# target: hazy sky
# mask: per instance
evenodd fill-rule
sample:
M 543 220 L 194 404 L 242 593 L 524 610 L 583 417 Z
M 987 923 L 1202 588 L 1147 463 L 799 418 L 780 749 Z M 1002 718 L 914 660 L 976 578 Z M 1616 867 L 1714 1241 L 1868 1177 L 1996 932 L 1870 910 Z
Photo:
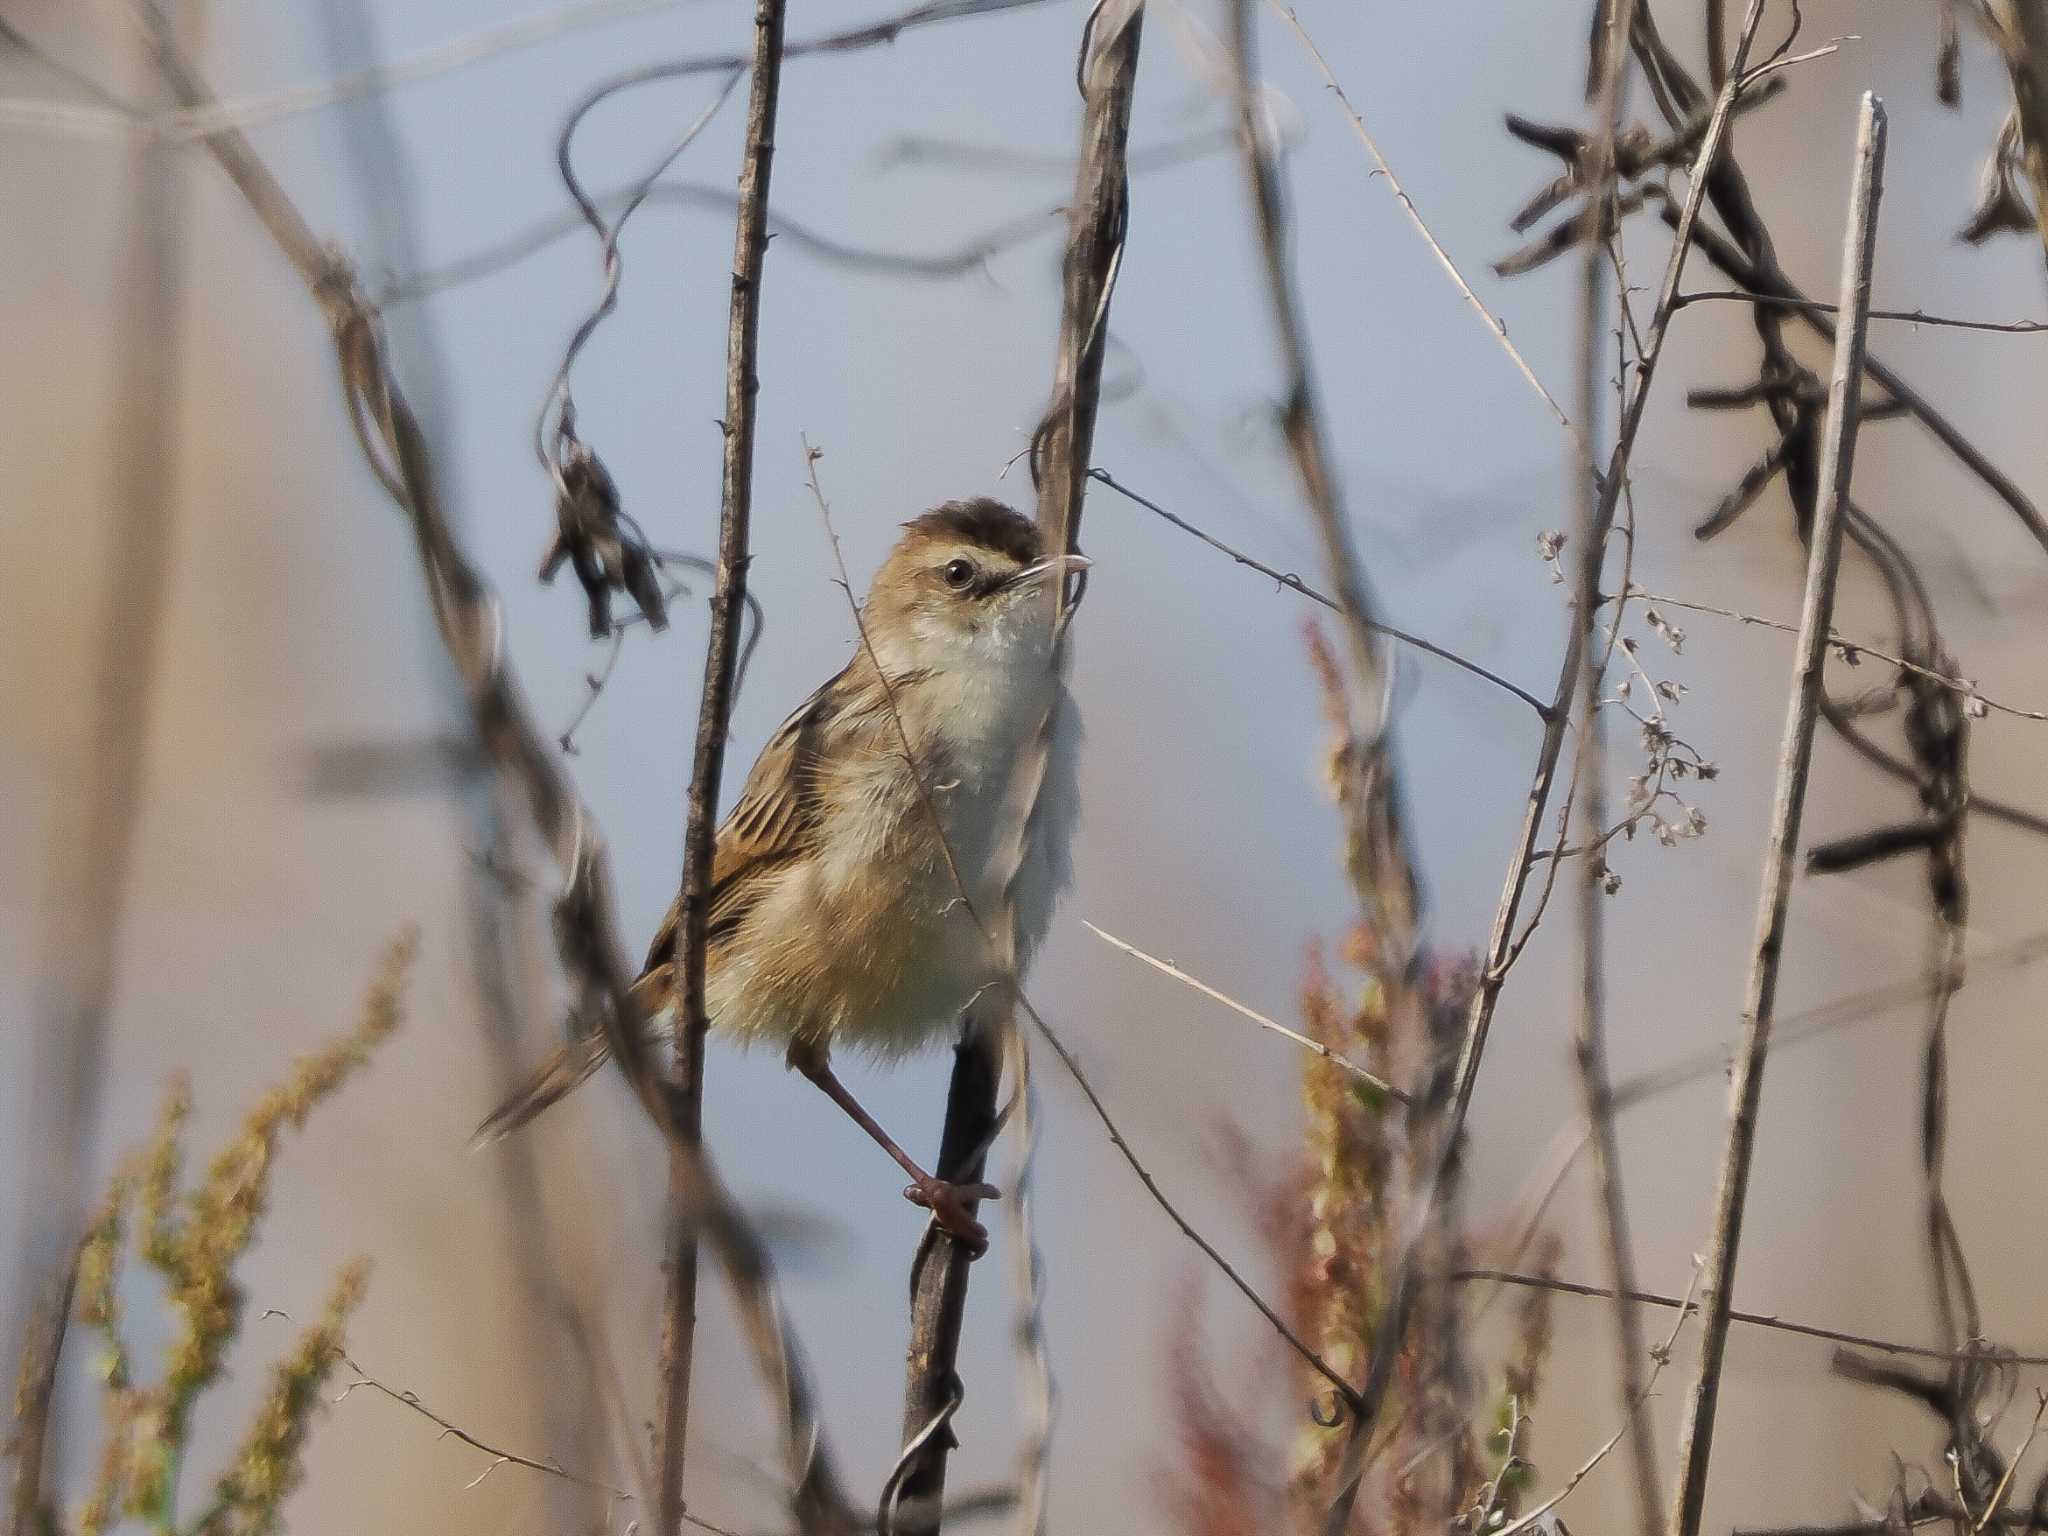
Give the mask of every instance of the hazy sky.
M 497 1154 L 463 1149 L 491 1096 L 456 909 L 474 829 L 435 794 L 323 799 L 308 778 L 319 748 L 447 728 L 447 697 L 407 537 L 356 459 L 317 314 L 234 196 L 196 154 L 176 186 L 185 239 L 162 681 L 149 708 L 147 779 L 108 1061 L 102 1167 L 155 1101 L 166 1072 L 198 1075 L 201 1138 L 351 1016 L 383 941 L 416 915 L 428 939 L 410 1028 L 287 1155 L 278 1209 L 250 1269 L 252 1303 L 309 1312 L 342 1258 L 378 1263 L 354 1336 L 362 1359 L 485 1437 L 568 1461 L 581 1403 L 535 1319 L 506 1229 Z M 1351 912 L 1317 778 L 1322 728 L 1301 653 L 1313 609 L 1099 489 L 1082 542 L 1098 564 L 1075 632 L 1087 820 L 1073 890 L 1031 993 L 1076 1046 L 1134 1144 L 1228 1252 L 1258 1244 L 1218 1150 L 1220 1130 L 1282 1155 L 1293 1141 L 1296 1066 L 1284 1045 L 1105 948 L 1084 916 L 1285 1019 L 1313 936 L 1336 934 Z M 1416 237 L 1289 32 L 1263 29 L 1289 156 L 1301 282 L 1338 458 L 1361 548 L 1390 617 L 1543 691 L 1554 673 L 1564 609 L 1534 546 L 1539 530 L 1570 525 L 1563 434 Z M 772 245 L 765 280 L 752 582 L 769 625 L 736 717 L 729 785 L 776 722 L 854 640 L 806 491 L 800 435 L 824 451 L 820 469 L 858 583 L 910 515 L 970 494 L 1029 500 L 1024 469 L 1050 379 L 1059 236 L 1045 233 L 947 281 L 907 281 Z M 9 1018 L 27 1018 L 58 944 L 48 873 L 73 849 L 107 529 L 129 153 L 10 129 L 0 195 L 0 508 L 8 526 L 0 785 L 23 830 L 0 854 L 0 990 Z M 1075 3 L 908 34 L 886 49 L 790 63 L 777 135 L 775 205 L 822 234 L 910 254 L 947 250 L 1067 194 Z M 1096 462 L 1282 569 L 1317 570 L 1316 544 L 1270 427 L 1274 367 L 1240 172 L 1227 153 L 1141 175 L 1112 319 L 1114 400 L 1101 416 Z M 460 259 L 564 208 L 553 142 L 569 104 L 607 73 L 696 50 L 743 46 L 751 7 L 678 5 L 254 135 L 314 224 L 381 265 Z M 1203 1269 L 1122 1165 L 1050 1058 L 1040 1205 L 1060 1392 L 1053 1529 L 1168 1531 L 1158 1480 L 1174 1463 L 1161 1353 L 1199 1281 L 1204 1327 L 1226 1382 L 1271 1361 L 1243 1304 Z M 1856 96 L 1873 85 L 1894 115 L 1878 273 L 1880 304 L 2010 319 L 2043 312 L 2038 252 L 2024 240 L 1973 251 L 1953 244 L 2005 90 L 1987 51 L 1971 50 L 1959 114 L 1932 101 L 1931 19 L 1912 8 L 1808 4 L 1806 42 L 1845 38 L 1742 124 L 1738 146 L 1797 279 L 1825 290 L 1834 272 Z M 1569 399 L 1576 275 L 1563 264 L 1510 284 L 1487 263 L 1510 248 L 1505 218 L 1555 168 L 1500 127 L 1501 112 L 1576 121 L 1580 6 L 1304 6 L 1301 8 L 1409 192 L 1540 375 Z M 791 1231 L 788 1300 L 810 1350 L 842 1465 L 863 1500 L 896 1444 L 905 1268 L 919 1226 L 891 1168 L 779 1061 L 714 1050 L 707 1112 L 712 1146 L 736 1190 Z M 392 318 L 409 381 L 432 396 L 438 448 L 467 534 L 508 605 L 509 643 L 545 718 L 567 722 L 601 659 L 572 584 L 539 588 L 532 574 L 552 521 L 528 442 L 563 343 L 599 288 L 587 235 Z M 1681 730 L 1723 766 L 1699 799 L 1710 835 L 1676 851 L 1630 845 L 1615 858 L 1614 1064 L 1620 1073 L 1662 1063 L 1730 1034 L 1790 653 L 1781 636 L 1688 619 L 1684 656 L 1658 663 L 1692 688 Z M 1774 1062 L 1743 1271 L 1744 1304 L 1892 1335 L 1931 1340 L 1916 1241 L 1894 1216 L 1912 1172 L 1913 1025 L 1906 1018 Z M 703 552 L 714 542 L 730 221 L 723 213 L 651 205 L 626 238 L 619 312 L 585 352 L 575 381 L 582 426 L 657 544 Z M 1781 492 L 1729 536 L 1697 547 L 1687 530 L 1765 443 L 1763 419 L 1682 410 L 1689 386 L 1734 382 L 1754 368 L 1746 318 L 1700 305 L 1679 319 L 1637 463 L 1638 580 L 1658 590 L 1789 618 L 1799 569 Z M 1399 744 L 1434 932 L 1451 949 L 1477 944 L 1490 918 L 1537 739 L 1513 700 L 1426 658 L 1403 658 Z M 1737 1336 L 1712 1521 L 1823 1518 L 1883 1482 L 1891 1445 L 1925 1456 L 1924 1427 L 1830 1384 L 1823 1349 Z M 533 1135 L 551 1215 L 550 1271 L 602 1305 L 636 1424 L 647 1413 L 661 1199 L 661 1152 L 622 1090 L 607 1078 Z M 1925 554 L 1964 671 L 2022 703 L 2048 682 L 2015 619 L 2040 613 L 2040 551 L 1908 425 L 1872 430 L 1859 460 L 1858 493 Z M 661 639 L 636 632 L 580 737 L 576 774 L 612 841 L 623 919 L 636 943 L 673 895 L 702 639 L 700 591 Z M 2039 1175 L 2029 1130 L 2040 1062 L 2025 978 L 1987 978 L 1958 1011 L 1957 1210 L 2001 1335 L 2048 1342 L 2034 1304 L 2043 1234 L 2012 1217 L 2006 1179 Z M 483 1465 L 392 1405 L 355 1396 L 324 1420 L 294 1528 L 548 1531 L 569 1518 L 515 1467 L 465 1490 Z M 1560 924 L 1531 950 L 1509 989 L 1474 1110 L 1470 1209 L 1484 1225 L 1572 1107 Z M 220 3 L 207 9 L 208 68 L 225 96 L 399 58 L 505 19 L 475 0 L 373 4 L 364 38 L 347 16 Z M 2039 340 L 1896 327 L 1875 345 L 2028 486 L 2044 476 Z M 1643 1283 L 1682 1290 L 1710 1201 L 1722 1096 L 1711 1082 L 1623 1123 Z M 1919 961 L 1916 874 L 1800 887 L 1788 1006 L 1909 974 Z M 707 1516 L 766 1523 L 761 1397 L 715 1300 L 702 1333 L 697 1498 Z M 1162 7 L 1148 21 L 1133 141 L 1156 147 L 1215 130 L 1214 15 Z M 1005 1474 L 1012 1417 L 1005 1238 L 975 1276 L 956 1487 Z M 1565 1305 L 1537 1447 L 1551 1484 L 1612 1430 L 1605 1317 Z M 709 99 L 704 81 L 655 86 L 601 107 L 577 141 L 594 186 L 629 180 Z M 2025 935 L 2041 902 L 2039 848 L 1992 831 L 1973 839 L 1979 943 Z M 947 1062 L 852 1074 L 872 1106 L 915 1149 L 936 1144 Z M 1977 731 L 1972 763 L 1985 792 L 2021 800 L 2047 787 L 2035 726 L 1994 719 Z M 1815 836 L 1849 829 L 1903 799 L 1825 746 L 1810 821 Z M 31 3 L 21 19 L 71 60 L 131 79 L 125 31 Z M 1049 157 L 1046 171 L 909 162 L 888 152 L 908 135 Z M 673 177 L 731 185 L 744 113 L 736 101 L 677 165 Z M 23 1122 L 32 1087 L 27 1028 L 9 1029 L 0 1117 Z M 258 1325 L 219 1434 L 286 1337 Z M 1653 229 L 1630 225 L 1631 281 L 1652 290 L 1665 255 Z M 1576 1497 L 1591 1530 L 1619 1507 L 1616 1468 Z M 1566 1270 L 1598 1277 L 1571 1185 Z M 795 37 L 870 13 L 792 8 Z M 28 1230 L 18 1197 L 0 1194 L 0 1241 Z M 1697 52 L 1696 16 L 1667 19 L 1674 43 Z M 52 83 L 5 60 L 10 95 Z M 1846 614 L 1873 615 L 1864 578 L 1850 578 Z M 552 1038 L 551 1018 L 530 1020 L 526 1059 Z

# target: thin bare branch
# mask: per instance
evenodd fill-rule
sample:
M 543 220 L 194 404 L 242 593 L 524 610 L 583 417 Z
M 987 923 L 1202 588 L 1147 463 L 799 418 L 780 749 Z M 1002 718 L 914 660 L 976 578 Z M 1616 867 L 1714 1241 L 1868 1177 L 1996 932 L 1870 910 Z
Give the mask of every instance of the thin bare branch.
M 1730 1318 L 1736 1323 L 1894 1355 L 1942 1361 L 1981 1360 L 2016 1366 L 2048 1366 L 2048 1354 L 2009 1353 L 1984 1343 L 1955 1350 L 1934 1346 L 1914 1345 L 1784 1318 L 1731 1307 Z M 1468 1267 L 1455 1271 L 1451 1278 L 1462 1283 L 1478 1282 L 1536 1288 L 1593 1299 L 1614 1300 L 1613 1289 L 1498 1268 Z M 1667 1309 L 1693 1305 L 1668 1294 L 1639 1289 L 1632 1293 L 1632 1299 L 1644 1305 Z
M 669 1182 L 675 1235 L 667 1258 L 661 1346 L 656 1479 L 657 1530 L 665 1536 L 680 1527 L 696 1320 L 697 1233 L 686 1215 L 692 1161 L 701 1156 L 707 1012 L 705 962 L 716 824 L 745 613 L 750 544 L 762 275 L 768 242 L 767 216 L 784 40 L 785 0 L 757 0 L 745 153 L 741 173 L 729 311 L 720 533 L 706 657 L 686 807 L 686 827 L 671 970 L 678 1042 L 669 1082 L 674 1131 Z M 607 243 L 607 258 L 615 254 L 615 235 Z
M 1885 112 L 1873 94 L 1863 97 L 1840 283 L 1844 324 L 1839 331 L 1829 386 L 1827 429 L 1821 456 L 1821 496 L 1813 529 L 1799 645 L 1780 759 L 1733 1081 L 1731 1114 L 1705 1271 L 1702 1341 L 1695 1380 L 1688 1396 L 1672 1536 L 1699 1536 L 1732 1303 L 1732 1292 L 1799 835 L 1823 684 L 1827 641 L 1852 472 L 1885 144 Z
M 631 1492 L 612 1483 L 568 1470 L 551 1458 L 543 1460 L 503 1448 L 479 1437 L 428 1406 L 413 1391 L 391 1387 L 344 1352 L 339 1358 L 355 1376 L 330 1400 L 338 1406 L 360 1388 L 370 1389 L 433 1423 L 442 1432 L 438 1438 L 454 1439 L 492 1458 L 492 1465 L 513 1465 L 536 1471 L 606 1495 L 609 1501 L 626 1502 L 634 1498 Z M 273 1308 L 265 1315 L 286 1316 Z
M 1507 326 L 1479 298 L 1443 246 L 1432 233 L 1364 123 L 1361 115 L 1339 82 L 1323 54 L 1303 26 L 1294 8 L 1280 0 L 1268 0 L 1268 4 L 1292 29 L 1346 115 L 1356 135 L 1402 209 L 1449 278 L 1503 348 L 1513 365 L 1557 421 L 1573 438 L 1581 456 L 1591 456 L 1582 428 L 1574 424 L 1509 337 Z
M 1282 1024 L 1217 990 L 1189 974 L 1170 961 L 1156 957 L 1084 920 L 1083 926 L 1110 945 L 1230 1009 L 1254 1023 L 1316 1054 L 1382 1093 L 1404 1104 L 1411 1104 L 1414 1098 L 1409 1092 L 1385 1080 L 1325 1045 Z
M 1898 322 L 1921 326 L 1981 332 L 2028 335 L 2048 332 L 2048 321 L 2028 320 L 2005 322 L 1977 320 L 1933 314 L 1923 310 L 1895 310 L 1873 309 L 1868 320 Z M 1731 289 L 1698 291 L 1682 294 L 1676 302 L 1679 309 L 1707 301 L 1731 301 L 1830 316 L 1840 313 L 1836 304 Z
M 1242 565 L 1335 612 L 1343 611 L 1334 599 L 1309 585 L 1295 572 L 1282 572 L 1234 548 L 1161 505 L 1117 481 L 1106 469 L 1091 469 L 1090 477 Z M 1416 635 L 1369 618 L 1364 623 L 1374 632 L 1444 661 L 1490 683 L 1522 701 L 1546 721 L 1551 707 L 1532 693 L 1467 658 Z
M 1212 1243 L 1189 1220 L 1166 1195 L 1144 1162 L 1135 1153 L 1071 1050 L 1051 1027 L 1026 1003 L 1027 1016 L 1047 1040 L 1081 1090 L 1113 1144 L 1156 1203 L 1181 1231 L 1256 1309 L 1302 1360 L 1330 1383 L 1345 1406 L 1355 1412 L 1359 1405 L 1357 1390 L 1287 1323 Z
M 1641 1388 L 1637 1399 L 1628 1406 L 1628 1416 L 1611 1437 L 1571 1474 L 1555 1493 L 1498 1530 L 1495 1536 L 1516 1536 L 1532 1527 L 1571 1494 L 1615 1448 L 1629 1431 L 1630 1425 L 1670 1358 L 1679 1333 L 1692 1310 L 1690 1290 L 1680 1306 L 1672 1330 L 1660 1346 L 1652 1352 L 1653 1365 Z M 1693 1284 L 1697 1286 L 1699 1275 L 1695 1269 Z
M 2031 721 L 2048 721 L 2048 710 L 2030 709 L 2002 702 L 1984 694 L 1974 680 L 1948 675 L 1831 628 L 1826 639 L 1829 649 L 1854 664 L 1870 657 L 1961 695 L 1965 712 L 1991 711 Z M 1799 633 L 1797 625 L 1716 605 L 1630 587 L 1631 594 L 1651 604 L 1730 619 L 1748 626 L 1762 627 L 1793 636 Z

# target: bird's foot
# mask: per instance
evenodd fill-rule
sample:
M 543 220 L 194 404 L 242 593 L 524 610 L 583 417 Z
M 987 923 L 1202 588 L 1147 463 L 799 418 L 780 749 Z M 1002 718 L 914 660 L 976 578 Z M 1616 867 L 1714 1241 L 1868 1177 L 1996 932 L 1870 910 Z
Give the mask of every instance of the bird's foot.
M 966 1246 L 972 1256 L 979 1257 L 988 1247 L 988 1232 L 970 1211 L 970 1202 L 1000 1198 L 1000 1193 L 994 1186 L 984 1183 L 956 1184 L 928 1176 L 906 1187 L 903 1194 L 909 1201 L 930 1211 L 939 1226 Z

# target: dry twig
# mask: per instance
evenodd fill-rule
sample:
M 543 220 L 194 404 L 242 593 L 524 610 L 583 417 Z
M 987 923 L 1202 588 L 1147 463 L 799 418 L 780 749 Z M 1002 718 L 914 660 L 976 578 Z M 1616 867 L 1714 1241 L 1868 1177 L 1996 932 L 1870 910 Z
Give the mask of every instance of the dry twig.
M 697 1234 L 688 1216 L 692 1162 L 700 1158 L 707 1013 L 704 970 L 717 812 L 745 610 L 755 438 L 760 287 L 768 241 L 767 210 L 782 62 L 785 0 L 757 0 L 749 105 L 729 308 L 720 532 L 709 636 L 687 801 L 683 862 L 671 961 L 678 1044 L 669 1082 L 674 1139 L 669 1180 L 675 1235 L 667 1261 L 661 1344 L 657 1461 L 657 1529 L 665 1536 L 680 1525 L 696 1318 Z
M 1535 864 L 1536 845 L 1561 757 L 1568 705 L 1579 683 L 1586 629 L 1575 612 L 1569 626 L 1559 677 L 1526 803 L 1521 831 L 1489 938 L 1487 954 L 1459 1050 L 1439 1144 L 1439 1168 L 1448 1169 L 1454 1160 L 1499 995 L 1521 944 L 1516 935 L 1520 907 Z M 1730 73 L 1703 130 L 1675 240 L 1606 470 L 1590 536 L 1603 543 L 1626 483 L 1626 468 L 1644 415 L 1683 271 L 1691 230 L 1697 225 L 1709 171 L 1717 160 L 1744 85 L 1747 60 L 1761 20 L 1765 0 L 1749 0 Z M 1413 1300 L 1413 1255 L 1400 1260 L 1363 1395 L 1367 1409 L 1352 1425 L 1345 1474 L 1325 1528 L 1332 1536 L 1342 1536 L 1363 1470 L 1370 1435 Z
M 1574 424 L 1509 337 L 1507 326 L 1479 298 L 1443 246 L 1432 233 L 1366 127 L 1363 118 L 1339 82 L 1326 59 L 1300 21 L 1294 7 L 1281 0 L 1268 0 L 1268 4 L 1284 19 L 1303 46 L 1352 125 L 1353 131 L 1418 234 L 1465 300 L 1493 334 L 1521 376 L 1574 441 L 1582 458 L 1591 454 L 1583 426 Z
M 59 1360 L 69 1321 L 79 1272 L 82 1243 L 73 1242 L 56 1283 L 32 1320 L 21 1358 L 18 1385 L 14 1405 L 14 1427 L 0 1443 L 0 1450 L 14 1462 L 8 1530 L 11 1536 L 36 1536 L 45 1508 L 41 1492 L 51 1414 L 53 1410 Z
M 1613 1316 L 1617 1390 L 1627 1429 L 1638 1525 L 1643 1536 L 1657 1536 L 1665 1524 L 1662 1488 L 1644 1381 L 1645 1345 L 1640 1311 L 1633 1299 L 1635 1272 L 1607 1055 L 1605 927 L 1609 874 L 1604 852 L 1590 842 L 1582 860 L 1573 912 L 1577 980 L 1573 1053 L 1580 1100 L 1592 1153 L 1605 1264 L 1618 1301 Z M 1610 259 L 1614 260 L 1618 307 L 1627 304 L 1626 282 L 1619 269 L 1616 162 L 1631 34 L 1638 0 L 1616 0 L 1602 7 L 1594 40 L 1595 132 L 1584 175 L 1591 188 L 1582 217 L 1581 319 L 1578 408 L 1584 434 L 1596 434 L 1606 371 L 1602 316 Z M 1576 616 L 1583 635 L 1578 695 L 1579 739 L 1564 824 L 1576 813 L 1586 839 L 1596 838 L 1607 825 L 1605 679 L 1624 613 L 1617 604 L 1605 650 L 1599 647 L 1600 593 L 1610 531 L 1600 520 L 1601 484 L 1585 443 L 1573 457 L 1578 470 Z
M 598 1027 L 652 1119 L 688 1154 L 680 1159 L 687 1182 L 686 1218 L 712 1239 L 728 1275 L 758 1370 L 776 1397 L 800 1524 L 808 1531 L 836 1532 L 850 1526 L 795 1335 L 783 1315 L 766 1249 L 697 1147 L 676 1140 L 669 1104 L 648 1053 L 643 1021 L 630 996 L 629 972 L 617 934 L 606 852 L 595 822 L 549 750 L 505 660 L 502 605 L 458 545 L 439 498 L 429 446 L 387 360 L 377 317 L 343 258 L 323 248 L 290 199 L 239 132 L 223 128 L 207 138 L 210 151 L 320 304 L 332 328 L 349 416 L 371 469 L 409 520 L 438 629 L 470 695 L 480 734 L 494 757 L 524 791 L 534 824 L 565 876 L 555 909 L 557 942 L 580 1028 Z M 160 68 L 186 107 L 199 111 L 214 100 L 145 5 Z
M 1091 469 L 1090 477 L 1238 563 L 1263 575 L 1334 612 L 1343 612 L 1339 602 L 1306 583 L 1297 573 L 1281 571 L 1229 545 L 1174 512 L 1116 480 L 1106 469 Z M 1524 688 L 1461 655 L 1431 641 L 1368 617 L 1363 623 L 1373 632 L 1442 660 L 1489 683 L 1528 705 L 1542 719 L 1549 720 L 1550 706 Z
M 1532 1527 L 1573 1492 L 1610 1453 L 1629 1432 L 1643 1404 L 1670 1358 L 1679 1333 L 1692 1310 L 1690 1289 L 1681 1303 L 1671 1331 L 1661 1345 L 1652 1351 L 1652 1368 L 1640 1387 L 1637 1399 L 1629 1404 L 1623 1425 L 1568 1477 L 1555 1493 L 1496 1532 L 1491 1536 L 1516 1536 Z M 1696 1286 L 1700 1277 L 1695 1269 L 1693 1281 Z
M 1959 1360 L 1991 1360 L 2005 1366 L 2048 1366 L 2048 1354 L 2008 1352 L 1980 1344 L 1959 1349 L 1910 1344 L 1732 1307 L 1729 1314 L 1734 1323 L 1895 1355 L 1949 1362 Z M 1483 1283 L 1537 1288 L 1590 1299 L 1615 1300 L 1612 1288 L 1587 1285 L 1550 1276 L 1489 1267 L 1465 1267 L 1450 1277 L 1459 1283 Z M 1668 1309 L 1697 1306 L 1692 1301 L 1640 1288 L 1630 1298 L 1646 1306 Z
M 1158 958 L 1084 920 L 1083 926 L 1110 945 L 1228 1008 L 1254 1023 L 1320 1056 L 1374 1089 L 1403 1104 L 1413 1103 L 1413 1094 L 1385 1080 L 1324 1044 L 1283 1025 L 1192 976 L 1170 961 Z
M 1885 112 L 1874 96 L 1864 95 L 1842 266 L 1841 303 L 1847 321 L 1838 334 L 1828 399 L 1828 429 L 1821 457 L 1821 496 L 1814 525 L 1791 699 L 1788 708 L 1743 1011 L 1744 1027 L 1734 1066 L 1731 1116 L 1705 1273 L 1702 1340 L 1697 1374 L 1688 1397 L 1673 1536 L 1697 1536 L 1702 1516 L 1740 1236 L 1799 833 L 1811 760 L 1853 460 L 1885 140 Z

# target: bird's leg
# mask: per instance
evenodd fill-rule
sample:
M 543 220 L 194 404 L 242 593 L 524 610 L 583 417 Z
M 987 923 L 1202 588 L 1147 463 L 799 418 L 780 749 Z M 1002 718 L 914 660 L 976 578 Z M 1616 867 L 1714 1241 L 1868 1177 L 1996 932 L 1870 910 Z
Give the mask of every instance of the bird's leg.
M 890 1136 L 832 1071 L 826 1050 L 800 1040 L 790 1045 L 786 1062 L 822 1090 L 882 1148 L 914 1181 L 903 1191 L 907 1200 L 931 1211 L 939 1225 L 978 1254 L 987 1249 L 987 1230 L 976 1220 L 971 1207 L 978 1200 L 999 1198 L 999 1191 L 985 1183 L 956 1184 L 931 1176 Z

